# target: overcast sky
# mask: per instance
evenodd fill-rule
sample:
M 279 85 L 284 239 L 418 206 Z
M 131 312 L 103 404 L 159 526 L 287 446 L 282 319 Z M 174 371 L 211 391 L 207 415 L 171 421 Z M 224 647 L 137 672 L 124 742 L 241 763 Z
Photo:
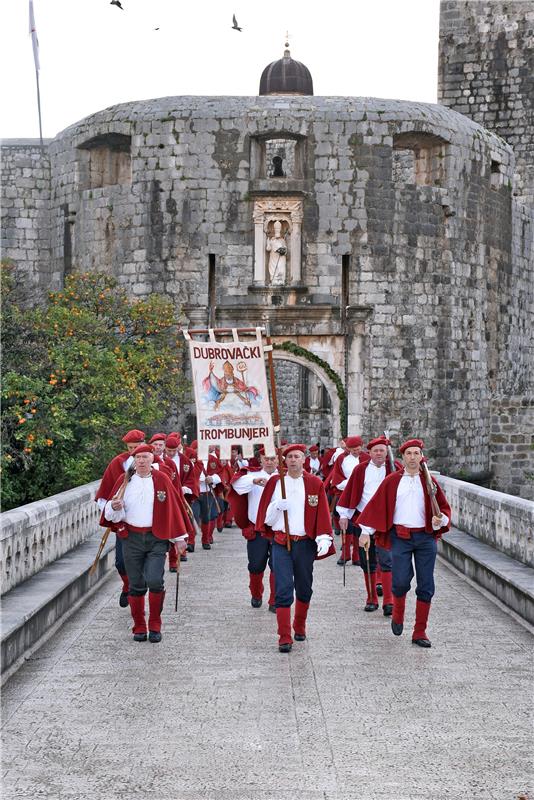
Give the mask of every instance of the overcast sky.
M 266 4 L 251 0 L 121 0 L 124 11 L 110 4 L 109 0 L 33 0 L 39 42 L 41 99 L 44 137 L 50 137 L 81 118 L 116 103 L 173 95 L 257 95 L 262 68 L 282 56 L 286 30 L 289 34 L 291 55 L 311 69 L 315 95 L 352 95 L 436 102 L 439 19 L 439 0 L 288 0 L 272 0 Z M 35 76 L 28 22 L 28 0 L 1 0 L 0 68 L 1 72 L 1 110 L 0 137 L 38 137 Z M 235 12 L 242 33 L 232 30 L 232 16 Z

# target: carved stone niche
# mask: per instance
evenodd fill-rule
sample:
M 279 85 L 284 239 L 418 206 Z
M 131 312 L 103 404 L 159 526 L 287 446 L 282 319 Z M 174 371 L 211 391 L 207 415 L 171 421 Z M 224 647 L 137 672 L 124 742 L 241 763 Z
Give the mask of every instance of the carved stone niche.
M 253 214 L 255 238 L 254 284 L 268 286 L 294 285 L 301 282 L 301 249 L 303 210 L 301 197 L 269 197 L 255 198 Z

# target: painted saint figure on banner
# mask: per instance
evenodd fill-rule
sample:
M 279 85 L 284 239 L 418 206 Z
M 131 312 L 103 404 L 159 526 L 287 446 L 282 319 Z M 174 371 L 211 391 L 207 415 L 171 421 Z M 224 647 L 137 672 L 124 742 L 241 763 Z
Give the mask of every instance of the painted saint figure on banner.
M 237 369 L 241 374 L 241 378 L 236 377 L 234 373 L 234 366 L 227 360 L 223 365 L 223 376 L 218 378 L 214 371 L 214 362 L 209 362 L 209 373 L 202 383 L 206 399 L 214 402 L 214 408 L 216 411 L 227 397 L 236 397 L 245 405 L 250 408 L 252 406 L 252 402 L 258 398 L 258 390 L 252 386 L 248 386 L 243 379 L 246 369 L 246 365 L 243 361 L 237 364 Z

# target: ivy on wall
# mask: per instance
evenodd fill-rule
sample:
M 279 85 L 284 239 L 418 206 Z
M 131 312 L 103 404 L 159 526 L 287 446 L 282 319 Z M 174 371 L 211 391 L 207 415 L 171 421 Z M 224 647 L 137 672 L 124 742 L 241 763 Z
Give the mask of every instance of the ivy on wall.
M 346 392 L 340 377 L 324 360 L 310 351 L 290 341 L 280 343 L 274 343 L 273 348 L 277 350 L 281 350 L 303 358 L 319 366 L 335 384 L 340 403 L 340 416 L 341 436 L 347 436 L 347 399 Z

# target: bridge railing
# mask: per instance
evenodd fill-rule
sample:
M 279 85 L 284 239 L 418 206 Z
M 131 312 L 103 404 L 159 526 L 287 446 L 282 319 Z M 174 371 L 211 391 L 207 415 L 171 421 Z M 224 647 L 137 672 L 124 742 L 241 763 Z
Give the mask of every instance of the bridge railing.
M 0 542 L 2 594 L 8 591 L 89 538 L 98 528 L 99 511 L 93 497 L 100 482 L 96 481 L 0 514 L 1 527 Z M 480 487 L 473 484 L 439 475 L 438 479 L 452 507 L 452 524 L 459 529 L 530 567 L 534 567 L 534 502 Z
M 511 495 L 491 490 L 466 482 L 437 474 L 437 479 L 446 494 L 452 510 L 452 525 L 491 546 L 496 550 L 530 567 L 534 567 L 534 502 Z
M 96 481 L 8 511 L 0 515 L 1 530 L 0 541 L 2 595 L 82 543 L 98 530 L 99 510 L 93 499 L 100 481 Z

